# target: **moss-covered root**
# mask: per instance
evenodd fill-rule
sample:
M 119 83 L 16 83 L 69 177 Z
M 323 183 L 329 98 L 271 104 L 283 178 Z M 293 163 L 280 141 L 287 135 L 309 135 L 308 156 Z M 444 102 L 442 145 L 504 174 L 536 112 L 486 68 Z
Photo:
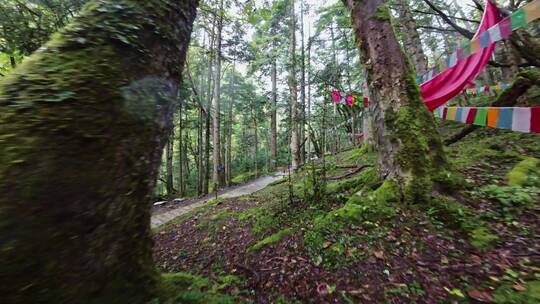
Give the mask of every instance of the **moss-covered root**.
M 523 160 L 516 165 L 507 175 L 508 184 L 512 186 L 525 186 L 532 182 L 534 187 L 539 183 L 540 183 L 537 179 L 533 181 L 531 177 L 534 172 L 536 176 L 540 175 L 540 160 L 536 158 L 532 157 L 528 157 Z
M 196 0 L 95 0 L 90 1 L 74 22 L 10 74 L 0 85 L 0 257 L 1 264 L 0 291 L 3 303 L 145 303 L 152 293 L 156 278 L 151 252 L 149 197 L 153 186 L 166 133 L 170 127 L 170 119 L 196 11 Z

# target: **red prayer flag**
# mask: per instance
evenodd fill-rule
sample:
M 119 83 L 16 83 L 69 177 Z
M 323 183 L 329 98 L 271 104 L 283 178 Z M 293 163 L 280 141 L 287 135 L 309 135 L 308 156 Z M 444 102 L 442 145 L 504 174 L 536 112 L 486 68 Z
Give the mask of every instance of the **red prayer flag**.
M 351 95 L 347 95 L 345 99 L 346 105 L 350 107 L 354 106 L 353 105 L 353 96 Z
M 367 109 L 369 105 L 369 99 L 368 97 L 364 97 L 363 102 L 364 100 L 364 108 L 365 108 Z
M 471 108 L 469 111 L 468 115 L 466 119 L 466 124 L 473 124 L 476 116 L 477 110 L 477 108 Z
M 332 98 L 334 102 L 334 103 L 338 104 L 340 103 L 341 95 L 339 91 L 337 90 L 333 90 L 332 93 Z
M 511 20 L 509 17 L 505 17 L 499 24 L 499 26 L 502 38 L 505 39 L 511 36 L 512 32 L 512 29 Z
M 531 121 L 530 128 L 531 132 L 538 133 L 540 133 L 540 107 L 536 106 L 538 107 L 531 107 Z

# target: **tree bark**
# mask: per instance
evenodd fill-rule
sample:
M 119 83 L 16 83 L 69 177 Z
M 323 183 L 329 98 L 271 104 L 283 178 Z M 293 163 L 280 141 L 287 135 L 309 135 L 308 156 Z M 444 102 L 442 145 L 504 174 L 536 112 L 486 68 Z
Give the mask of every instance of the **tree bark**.
M 276 58 L 273 58 L 272 61 L 271 73 L 272 91 L 272 98 L 271 121 L 271 136 L 270 140 L 271 160 L 271 167 L 273 170 L 276 168 L 277 160 L 277 67 Z
M 296 29 L 295 6 L 295 1 L 291 0 L 290 7 L 290 16 L 291 20 L 290 27 L 290 43 L 289 54 L 290 58 L 289 67 L 289 75 L 288 80 L 291 98 L 291 103 L 290 107 L 291 115 L 290 128 L 291 126 L 291 140 L 290 144 L 291 162 L 291 169 L 297 171 L 299 164 L 299 143 L 298 124 L 297 101 L 296 62 Z
M 433 116 L 429 113 L 422 100 L 419 87 L 416 83 L 413 70 L 396 39 L 391 23 L 391 17 L 385 0 L 369 0 L 363 1 L 347 0 L 348 5 L 352 11 L 353 25 L 366 73 L 370 96 L 370 107 L 375 144 L 378 154 L 378 171 L 380 176 L 396 186 L 403 202 L 428 202 L 435 185 L 448 186 L 443 178 L 447 172 L 448 168 L 439 134 L 437 133 Z
M 183 164 L 184 158 L 187 152 L 184 146 L 184 141 L 182 135 L 184 131 L 183 121 L 182 116 L 183 112 L 183 101 L 180 99 L 178 109 L 178 191 L 179 191 L 178 195 L 182 198 L 185 194 L 184 169 Z
M 174 147 L 174 126 L 172 126 L 170 134 L 167 142 L 166 149 L 166 186 L 167 196 L 170 197 L 174 194 L 173 175 L 173 159 Z
M 213 178 L 214 190 L 224 187 L 223 165 L 221 159 L 221 64 L 222 56 L 221 52 L 223 23 L 223 0 L 222 0 L 220 6 L 220 11 L 218 19 L 217 29 L 216 52 L 215 77 L 214 84 L 215 88 L 214 93 L 214 112 L 215 110 L 213 125 Z
M 171 126 L 173 108 L 195 16 L 197 1 L 150 0 L 146 1 L 102 0 L 91 2 L 74 21 L 43 48 L 21 64 L 0 86 L 0 259 L 2 263 L 0 290 L 5 303 L 146 303 L 156 290 L 156 272 L 152 262 L 150 227 L 150 206 L 162 152 Z
M 231 89 L 228 107 L 226 136 L 227 138 L 226 152 L 225 163 L 226 163 L 225 168 L 225 175 L 226 185 L 230 186 L 232 182 L 231 166 L 232 160 L 232 135 L 233 113 L 233 106 L 235 95 L 235 88 L 236 66 L 233 62 L 233 70 L 231 78 L 231 83 L 230 85 Z
M 422 75 L 427 72 L 427 59 L 423 51 L 422 45 L 419 34 L 417 30 L 417 25 L 409 6 L 409 0 L 397 0 L 397 4 L 399 5 L 398 13 L 398 20 L 402 27 L 404 47 L 416 70 L 416 74 Z
M 212 101 L 213 94 L 212 93 L 212 81 L 213 59 L 213 51 L 215 39 L 215 29 L 216 21 L 215 18 L 210 35 L 210 47 L 209 45 L 210 52 L 208 58 L 207 81 L 207 95 L 206 93 L 207 101 L 206 116 L 205 149 L 204 153 L 205 155 L 204 166 L 203 195 L 210 193 L 209 192 L 210 168 L 210 152 L 211 146 L 210 142 L 211 138 L 211 129 L 212 123 L 211 119 Z

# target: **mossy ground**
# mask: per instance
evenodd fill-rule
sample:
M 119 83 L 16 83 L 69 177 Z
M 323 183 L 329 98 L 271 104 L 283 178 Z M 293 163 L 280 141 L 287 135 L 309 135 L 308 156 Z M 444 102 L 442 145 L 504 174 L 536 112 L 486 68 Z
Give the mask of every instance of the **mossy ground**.
M 252 195 L 207 205 L 156 234 L 155 256 L 161 270 L 169 272 L 187 271 L 214 280 L 227 274 L 243 278 L 242 282 L 222 291 L 237 298 L 233 301 L 273 301 L 283 303 L 298 301 L 373 303 L 390 302 L 472 302 L 478 291 L 487 293 L 495 303 L 535 303 L 538 292 L 537 283 L 540 271 L 537 255 L 539 248 L 535 238 L 540 230 L 538 206 L 538 173 L 531 169 L 531 158 L 539 158 L 540 150 L 535 135 L 483 129 L 447 148 L 449 160 L 465 178 L 467 184 L 464 190 L 445 196 L 435 195 L 429 204 L 402 204 L 396 195 L 395 185 L 378 179 L 374 166 L 368 166 L 356 173 L 341 179 L 334 179 L 352 171 L 351 166 L 374 165 L 374 155 L 366 149 L 354 149 L 327 158 L 326 191 L 323 196 L 312 188 L 314 184 L 322 184 L 322 171 L 318 162 L 291 177 L 291 188 L 287 177 Z M 526 182 L 509 186 L 510 175 L 517 170 L 526 173 Z

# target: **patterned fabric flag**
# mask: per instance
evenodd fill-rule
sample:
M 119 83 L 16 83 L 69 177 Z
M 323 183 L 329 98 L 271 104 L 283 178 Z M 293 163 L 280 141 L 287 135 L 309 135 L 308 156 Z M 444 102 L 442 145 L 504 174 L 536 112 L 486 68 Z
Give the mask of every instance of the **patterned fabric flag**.
M 442 119 L 445 120 L 446 120 L 448 113 L 448 109 L 449 108 L 445 107 L 443 109 Z
M 489 33 L 491 42 L 496 42 L 502 40 L 502 36 L 499 24 L 496 24 L 496 25 L 490 28 L 487 32 Z
M 526 22 L 530 22 L 539 18 L 540 18 L 540 1 L 536 2 L 538 3 L 532 2 L 524 6 L 523 9 L 525 13 L 526 18 Z
M 501 108 L 499 112 L 499 118 L 497 126 L 499 128 L 506 129 L 510 129 L 512 128 L 512 124 L 513 108 Z
M 499 26 L 502 38 L 505 39 L 510 37 L 512 33 L 512 26 L 511 21 L 509 17 L 505 17 L 499 24 Z
M 498 124 L 498 119 L 500 108 L 488 108 L 487 123 L 488 126 L 494 128 L 496 128 Z
M 480 46 L 481 48 L 485 48 L 489 46 L 492 41 L 491 40 L 490 34 L 489 31 L 485 31 L 487 32 L 482 33 L 479 38 L 480 42 Z
M 474 119 L 474 120 L 473 124 L 481 126 L 486 126 L 486 121 L 488 113 L 488 109 L 486 108 L 479 108 L 478 110 L 477 108 L 476 116 Z
M 531 108 L 517 107 L 513 110 L 512 124 L 512 128 L 511 129 L 515 131 L 526 132 L 530 132 L 531 114 Z
M 454 121 L 461 121 L 462 114 L 463 110 L 463 108 L 459 107 L 457 107 L 455 114 Z
M 470 109 L 467 116 L 465 123 L 468 124 L 473 124 L 475 120 L 478 108 L 470 108 Z
M 353 96 L 351 95 L 347 95 L 345 98 L 345 104 L 350 107 L 354 106 L 353 105 Z
M 451 120 L 451 121 L 455 120 L 456 114 L 456 112 L 457 108 L 455 107 L 450 107 L 449 109 L 448 107 L 447 120 Z
M 457 50 L 457 60 L 459 61 L 465 59 L 465 55 L 464 50 L 465 49 L 461 48 Z
M 533 132 L 540 133 L 540 107 L 531 107 L 531 119 L 530 128 L 531 132 Z
M 450 55 L 449 60 L 449 64 L 446 66 L 451 67 L 452 67 L 456 65 L 458 61 L 457 52 L 454 52 Z
M 461 115 L 460 120 L 462 123 L 466 123 L 470 110 L 470 107 L 464 107 L 463 106 Z
M 475 53 L 479 51 L 481 48 L 481 43 L 480 39 L 476 39 L 472 40 L 470 45 L 471 47 L 471 53 Z
M 467 41 L 462 44 L 463 56 L 465 58 L 470 56 L 471 54 L 472 47 L 471 45 L 471 41 Z
M 519 9 L 513 13 L 510 17 L 511 21 L 512 30 L 516 30 L 520 28 L 525 27 L 527 22 L 526 23 L 526 18 L 525 13 L 523 9 Z
M 332 93 L 332 99 L 335 104 L 339 104 L 340 103 L 341 95 L 339 91 L 337 90 L 333 90 Z

